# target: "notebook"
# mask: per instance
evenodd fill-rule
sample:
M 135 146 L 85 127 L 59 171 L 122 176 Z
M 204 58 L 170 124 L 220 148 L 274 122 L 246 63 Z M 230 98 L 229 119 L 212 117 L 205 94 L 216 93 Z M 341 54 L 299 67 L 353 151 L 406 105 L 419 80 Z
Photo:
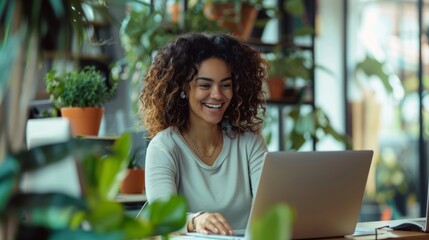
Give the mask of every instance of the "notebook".
M 395 230 L 416 231 L 429 232 L 429 182 L 428 184 L 427 200 L 426 207 L 426 216 L 423 218 L 410 219 L 406 219 L 398 221 L 397 222 L 396 220 L 394 225 L 389 226 L 390 228 Z
M 288 203 L 295 212 L 292 235 L 293 239 L 333 237 L 349 235 L 354 233 L 358 220 L 364 192 L 373 154 L 372 150 L 362 150 L 358 151 L 324 151 L 302 152 L 269 152 L 265 154 L 265 159 L 257 192 L 253 203 L 244 237 L 242 238 L 209 235 L 208 238 L 227 239 L 250 239 L 250 227 L 255 219 L 259 218 L 272 206 L 278 203 Z M 240 232 L 240 229 L 233 232 Z

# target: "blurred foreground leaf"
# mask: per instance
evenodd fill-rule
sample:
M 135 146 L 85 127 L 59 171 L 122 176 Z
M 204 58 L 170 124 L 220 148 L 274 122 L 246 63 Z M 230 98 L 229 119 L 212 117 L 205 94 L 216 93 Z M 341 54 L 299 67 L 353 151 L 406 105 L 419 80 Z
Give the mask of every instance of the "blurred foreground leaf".
M 269 209 L 265 214 L 258 219 L 252 224 L 251 235 L 251 240 L 264 240 L 268 239 L 273 240 L 286 240 L 291 239 L 292 232 L 292 228 L 293 214 L 292 209 L 286 204 L 278 204 Z

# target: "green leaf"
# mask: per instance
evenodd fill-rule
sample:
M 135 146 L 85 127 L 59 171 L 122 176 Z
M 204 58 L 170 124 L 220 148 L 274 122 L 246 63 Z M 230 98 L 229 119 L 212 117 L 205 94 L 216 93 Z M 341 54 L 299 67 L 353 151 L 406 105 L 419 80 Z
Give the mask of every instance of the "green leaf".
M 27 216 L 31 224 L 36 225 L 45 226 L 52 229 L 59 229 L 68 227 L 74 214 L 79 211 L 87 209 L 86 203 L 83 199 L 79 199 L 60 193 L 28 193 L 26 194 L 16 194 L 11 200 L 8 207 L 8 211 L 12 211 L 25 210 Z
M 6 157 L 0 165 L 0 215 L 5 209 L 5 207 L 11 196 L 13 191 L 13 187 L 14 187 L 19 175 L 19 166 L 17 162 L 14 158 L 10 156 L 6 156 Z
M 138 219 L 132 218 L 126 215 L 122 225 L 121 230 L 123 230 L 128 239 L 139 239 L 153 235 L 152 233 L 153 231 L 153 227 L 151 223 L 150 223 L 146 220 L 142 219 Z
M 295 30 L 294 31 L 293 35 L 296 36 L 305 36 L 309 35 L 314 34 L 314 29 L 312 27 L 304 25 L 300 27 Z
M 55 17 L 60 18 L 65 15 L 66 10 L 63 8 L 65 7 L 63 3 L 61 1 L 55 0 L 49 0 L 50 4 L 52 7 L 53 13 L 57 16 Z
M 13 68 L 13 63 L 15 63 L 18 54 L 24 31 L 27 29 L 22 27 L 22 30 L 16 34 L 7 38 L 5 35 L 5 39 L 1 45 L 0 52 L 0 103 L 2 103 L 5 94 L 11 79 L 11 71 Z
M 288 0 L 284 1 L 284 7 L 288 13 L 292 14 L 294 16 L 300 16 L 304 14 L 305 10 L 302 0 Z
M 292 131 L 290 134 L 290 138 L 288 142 L 290 143 L 288 149 L 299 150 L 306 141 L 306 139 L 303 134 L 297 133 L 296 131 Z
M 289 115 L 292 119 L 298 119 L 298 118 L 300 115 L 300 109 L 301 108 L 297 107 L 293 109 L 289 112 L 288 116 Z
M 55 75 L 57 70 L 53 69 L 45 75 L 46 88 L 51 97 L 52 100 L 64 107 L 100 107 L 114 95 L 118 85 L 118 80 L 116 79 L 107 78 L 102 72 L 98 70 L 93 66 L 86 66 L 78 71 L 67 72 L 59 76 Z
M 83 210 L 87 209 L 86 202 L 82 199 L 76 198 L 65 194 L 59 193 L 19 193 L 21 194 L 14 195 L 9 206 L 9 207 L 14 208 L 28 208 L 28 209 L 32 208 L 47 207 L 60 208 L 64 208 L 72 206 L 77 209 Z
M 141 218 L 146 219 L 153 225 L 153 235 L 161 235 L 168 234 L 172 232 L 181 229 L 185 225 L 186 221 L 187 204 L 185 198 L 182 196 L 172 196 L 166 201 L 159 200 L 151 203 L 145 207 L 141 215 Z
M 102 199 L 95 197 L 89 198 L 90 206 L 90 210 L 87 216 L 88 221 L 90 222 L 91 226 L 95 231 L 102 232 L 107 232 L 119 229 L 125 216 L 124 211 L 123 205 L 121 203 L 109 200 Z
M 356 71 L 361 71 L 366 75 L 369 77 L 374 76 L 378 78 L 384 86 L 386 90 L 389 94 L 393 92 L 393 88 L 390 84 L 389 79 L 389 75 L 385 72 L 384 67 L 385 64 L 379 61 L 373 57 L 368 54 L 367 54 L 364 60 L 356 65 Z
M 27 150 L 23 150 L 15 154 L 15 157 L 18 161 L 20 165 L 23 172 L 32 171 L 46 166 L 64 159 L 68 156 L 72 155 L 72 152 L 76 144 L 71 140 L 71 141 L 41 146 Z
M 20 165 L 22 172 L 32 171 L 37 169 L 42 168 L 50 164 L 55 163 L 64 159 L 67 157 L 72 156 L 79 160 L 80 160 L 89 155 L 94 155 L 98 154 L 103 151 L 103 145 L 95 143 L 89 144 L 78 139 L 70 139 L 69 141 L 41 146 L 33 148 L 29 150 L 23 150 L 13 155 Z
M 291 239 L 292 232 L 292 228 L 293 214 L 292 209 L 286 204 L 278 204 L 272 207 L 252 224 L 251 235 L 251 240 L 264 240 L 268 239 L 273 240 L 284 240 Z
M 128 155 L 130 151 L 131 145 L 131 133 L 123 133 L 115 142 L 111 154 L 105 155 L 98 160 L 95 173 L 98 178 L 98 184 L 96 187 L 102 197 L 107 198 L 112 198 L 117 193 L 116 188 L 118 185 L 120 180 L 119 175 L 122 172 L 127 168 L 128 164 Z
M 99 233 L 91 231 L 87 231 L 79 229 L 75 230 L 65 229 L 60 229 L 62 230 L 58 230 L 54 231 L 49 237 L 49 240 L 64 240 L 71 239 L 69 240 L 76 239 L 97 240 L 113 240 L 124 239 L 124 233 L 119 230 L 117 231 L 105 233 Z

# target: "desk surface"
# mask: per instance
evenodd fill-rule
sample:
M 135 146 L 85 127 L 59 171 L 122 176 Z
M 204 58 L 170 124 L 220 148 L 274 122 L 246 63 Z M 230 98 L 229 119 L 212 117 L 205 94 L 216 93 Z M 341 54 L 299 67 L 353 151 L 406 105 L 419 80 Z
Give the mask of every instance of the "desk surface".
M 402 239 L 429 239 L 429 233 L 418 232 L 406 231 L 396 231 L 385 229 L 378 231 L 379 235 L 378 233 L 377 239 L 393 239 L 397 238 Z M 403 220 L 393 220 L 391 221 L 382 221 L 366 222 L 358 223 L 357 227 L 369 229 L 374 229 L 386 226 L 392 226 L 396 225 L 400 222 L 405 221 Z M 362 240 L 371 239 L 375 239 L 375 235 L 368 235 L 364 236 L 351 236 L 343 238 L 338 238 L 341 239 L 353 239 Z
M 382 221 L 366 222 L 362 222 L 357 224 L 357 228 L 365 229 L 369 231 L 374 229 L 373 234 L 360 235 L 354 236 L 355 235 L 336 238 L 329 238 L 332 239 L 339 240 L 344 239 L 348 240 L 352 239 L 359 240 L 371 240 L 376 239 L 375 233 L 375 229 L 384 227 L 397 225 L 400 221 L 401 222 L 405 220 L 393 220 L 389 221 Z M 397 231 L 391 230 L 387 228 L 382 228 L 384 229 L 377 230 L 377 239 L 408 239 L 413 240 L 424 239 L 429 240 L 429 233 L 418 232 L 406 231 Z
M 404 231 L 393 231 L 386 228 L 377 231 L 377 239 L 397 239 L 418 240 L 429 239 L 429 233 L 418 232 Z M 358 223 L 357 226 L 358 228 L 367 229 L 369 230 L 378 228 L 391 225 L 396 225 L 400 220 L 393 220 L 391 221 L 386 221 L 366 222 Z M 375 234 L 365 234 L 367 235 L 353 236 L 349 236 L 333 238 L 324 238 L 324 240 L 368 240 L 372 240 L 376 239 Z M 174 235 L 169 239 L 176 240 L 199 240 L 209 239 L 213 240 L 213 237 L 209 238 L 208 237 L 180 236 Z M 236 238 L 239 239 L 245 239 L 243 238 Z M 155 239 L 160 239 L 158 238 L 152 238 Z
M 138 202 L 143 203 L 147 201 L 146 195 L 144 193 L 142 194 L 125 194 L 119 193 L 115 198 L 116 201 L 123 203 L 129 203 Z

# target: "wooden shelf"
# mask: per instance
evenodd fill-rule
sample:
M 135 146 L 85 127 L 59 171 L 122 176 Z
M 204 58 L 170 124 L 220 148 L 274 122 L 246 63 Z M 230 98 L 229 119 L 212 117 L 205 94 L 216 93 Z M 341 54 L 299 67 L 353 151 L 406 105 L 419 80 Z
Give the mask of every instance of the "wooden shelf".
M 312 46 L 304 45 L 298 45 L 288 41 L 276 43 L 269 43 L 263 42 L 259 39 L 252 38 L 247 40 L 248 45 L 249 44 L 260 51 L 265 53 L 272 52 L 275 48 L 288 49 L 293 49 L 308 50 L 312 50 Z
M 267 104 L 272 105 L 283 105 L 281 106 L 287 105 L 291 105 L 291 106 L 299 104 L 298 100 L 296 98 L 292 97 L 291 98 L 273 99 L 267 99 L 266 102 Z M 310 101 L 304 101 L 300 103 L 303 104 L 311 105 L 314 104 Z
M 47 59 L 64 58 L 64 59 L 77 60 L 93 61 L 104 62 L 108 63 L 111 59 L 110 57 L 104 54 L 94 55 L 83 54 L 79 54 L 67 52 L 46 51 L 45 51 L 43 53 L 43 57 Z

